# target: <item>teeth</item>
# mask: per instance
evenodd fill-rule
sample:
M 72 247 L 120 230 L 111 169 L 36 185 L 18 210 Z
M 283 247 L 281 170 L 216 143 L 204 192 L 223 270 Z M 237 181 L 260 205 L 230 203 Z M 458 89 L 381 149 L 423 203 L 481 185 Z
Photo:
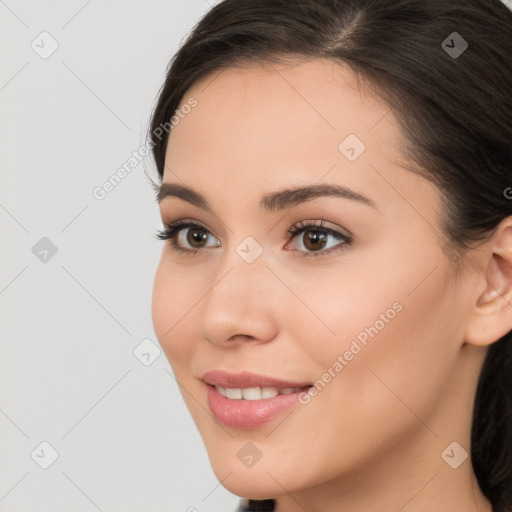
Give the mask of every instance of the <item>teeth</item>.
M 241 394 L 243 399 L 248 400 L 257 400 L 261 399 L 261 389 L 258 387 L 255 387 L 251 388 L 247 388 L 241 389 Z
M 241 399 L 242 397 L 242 389 L 238 388 L 226 388 L 226 394 L 227 398 L 234 399 Z
M 262 387 L 261 390 L 261 398 L 263 399 L 272 398 L 279 395 L 280 393 L 278 388 L 268 387 Z
M 296 393 L 302 390 L 304 388 L 284 388 L 280 389 L 272 387 L 235 388 L 227 388 L 220 386 L 215 386 L 216 390 L 223 396 L 232 399 L 257 400 L 271 398 L 281 395 Z

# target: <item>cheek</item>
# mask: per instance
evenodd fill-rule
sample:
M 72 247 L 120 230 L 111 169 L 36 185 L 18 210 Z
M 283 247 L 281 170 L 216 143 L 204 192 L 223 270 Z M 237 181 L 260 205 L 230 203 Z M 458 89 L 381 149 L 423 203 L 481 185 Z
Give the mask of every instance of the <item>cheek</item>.
M 164 253 L 157 269 L 154 280 L 152 298 L 152 319 L 155 332 L 160 344 L 166 355 L 171 365 L 179 364 L 181 360 L 184 360 L 192 354 L 193 344 L 189 342 L 184 343 L 187 338 L 184 330 L 187 324 L 187 316 L 190 315 L 197 300 L 198 293 L 194 293 L 192 280 L 180 277 L 180 273 L 175 266 L 172 267 L 166 263 Z
M 322 337 L 325 342 L 310 348 L 310 355 L 315 358 L 321 370 L 317 376 L 321 381 L 317 387 L 325 386 L 318 393 L 318 402 L 341 409 L 332 424 L 333 432 L 342 432 L 350 437 L 365 430 L 369 440 L 379 438 L 375 434 L 375 424 L 384 431 L 390 432 L 417 426 L 417 420 L 409 411 L 408 406 L 421 417 L 428 417 L 442 393 L 457 357 L 458 324 L 452 320 L 457 315 L 453 298 L 447 291 L 441 263 L 438 269 L 413 292 L 414 284 L 420 283 L 431 267 L 410 269 L 413 279 L 399 279 L 387 273 L 366 281 L 366 286 L 354 288 L 356 278 L 345 280 L 345 293 L 340 293 L 339 284 L 331 284 L 330 300 L 324 301 L 323 317 L 336 335 Z M 359 419 L 353 422 L 342 413 L 343 409 L 350 410 L 350 417 Z
M 296 323 L 297 340 L 302 340 L 310 362 L 314 362 L 314 372 L 319 394 L 325 394 L 325 400 L 340 400 L 354 410 L 364 406 L 370 410 L 372 406 L 368 399 L 372 392 L 375 379 L 369 369 L 374 365 L 378 366 L 387 359 L 394 361 L 405 355 L 402 345 L 407 345 L 411 328 L 415 323 L 409 303 L 389 286 L 375 287 L 372 281 L 368 281 L 367 287 L 361 284 L 361 279 L 350 278 L 341 283 L 330 282 L 320 293 L 308 293 L 308 303 L 318 314 L 324 324 L 308 316 L 310 322 Z
M 367 359 L 376 344 L 383 344 L 386 339 L 391 336 L 390 325 L 405 325 L 404 312 L 406 300 L 403 290 L 407 287 L 397 282 L 396 277 L 389 278 L 389 272 L 376 275 L 368 271 L 355 271 L 348 265 L 347 267 L 310 270 L 307 280 L 297 272 L 295 276 L 285 275 L 284 279 L 300 297 L 302 301 L 291 300 L 289 304 L 288 317 L 288 324 L 294 333 L 293 339 L 302 346 L 303 351 L 308 353 L 308 360 L 316 362 L 316 373 L 330 369 L 340 356 L 345 360 L 342 365 L 352 366 Z M 338 363 L 336 369 L 341 370 Z

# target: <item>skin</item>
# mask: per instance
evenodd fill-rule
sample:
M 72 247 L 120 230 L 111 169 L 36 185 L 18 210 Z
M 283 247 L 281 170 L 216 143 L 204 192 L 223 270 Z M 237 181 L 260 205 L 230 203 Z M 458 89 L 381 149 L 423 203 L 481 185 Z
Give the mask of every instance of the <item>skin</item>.
M 357 88 L 350 69 L 325 59 L 225 69 L 194 84 L 181 103 L 193 96 L 199 104 L 171 130 L 163 182 L 185 184 L 204 195 L 213 208 L 213 215 L 174 196 L 163 199 L 159 205 L 163 223 L 190 217 L 206 227 L 211 236 L 196 255 L 178 253 L 166 241 L 155 277 L 152 309 L 154 328 L 206 447 L 215 475 L 235 495 L 255 499 L 276 498 L 278 512 L 361 512 L 492 511 L 477 484 L 469 457 L 455 470 L 440 455 L 454 440 L 469 452 L 472 405 L 481 366 L 489 345 L 512 329 L 512 218 L 505 219 L 490 240 L 467 253 L 463 272 L 456 274 L 454 262 L 442 249 L 439 190 L 424 179 L 400 166 L 402 136 L 391 110 L 376 97 Z M 364 329 L 370 327 L 396 302 L 403 307 L 310 402 L 255 430 L 241 430 L 220 425 L 212 416 L 201 377 L 206 370 L 248 371 L 296 381 L 316 382 Z M 338 197 L 319 197 L 283 211 L 267 212 L 260 209 L 260 198 L 267 193 L 293 187 L 327 183 L 343 185 L 369 197 L 377 207 Z M 307 232 L 288 239 L 286 233 L 297 221 L 321 221 L 327 226 L 354 238 L 343 250 L 317 257 L 300 257 L 299 252 L 316 252 L 305 240 Z M 352 132 L 363 141 L 367 149 L 352 163 L 339 151 L 338 146 Z M 251 265 L 240 257 L 235 249 L 247 236 L 251 235 L 264 251 Z M 254 466 L 247 468 L 236 455 L 249 440 L 263 455 Z M 344 242 L 328 237 L 328 248 Z

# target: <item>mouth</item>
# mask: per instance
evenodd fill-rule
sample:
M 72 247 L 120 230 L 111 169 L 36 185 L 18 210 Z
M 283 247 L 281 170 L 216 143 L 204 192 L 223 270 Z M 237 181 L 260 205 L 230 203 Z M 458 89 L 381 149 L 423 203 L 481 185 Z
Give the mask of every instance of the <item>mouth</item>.
M 237 388 L 228 388 L 216 385 L 214 387 L 222 396 L 232 400 L 261 400 L 270 399 L 280 395 L 288 395 L 303 392 L 301 391 L 306 391 L 312 386 L 279 388 L 275 387 L 259 387 Z
M 205 374 L 202 378 L 205 385 L 208 405 L 214 417 L 221 423 L 226 426 L 239 429 L 253 429 L 261 427 L 280 416 L 286 411 L 299 404 L 299 396 L 313 386 L 298 382 L 287 381 L 271 377 L 244 372 L 236 374 L 215 370 Z
M 202 380 L 208 384 L 229 390 L 246 389 L 277 389 L 278 391 L 308 387 L 312 384 L 309 382 L 297 382 L 268 376 L 263 374 L 259 374 L 248 372 L 232 373 L 222 370 L 212 370 L 207 372 L 202 376 Z M 233 398 L 237 397 L 233 394 Z

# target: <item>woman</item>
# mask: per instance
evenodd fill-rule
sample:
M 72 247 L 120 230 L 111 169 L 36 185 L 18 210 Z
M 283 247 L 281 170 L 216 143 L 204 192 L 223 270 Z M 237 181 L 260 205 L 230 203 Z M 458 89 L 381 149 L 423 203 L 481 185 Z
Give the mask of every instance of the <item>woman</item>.
M 155 277 L 152 309 L 155 330 L 207 449 L 214 472 L 224 487 L 244 499 L 239 510 L 314 511 L 498 512 L 512 511 L 512 13 L 498 0 L 296 0 L 224 0 L 204 15 L 172 60 L 151 120 L 151 147 L 161 181 L 157 196 L 164 227 L 158 236 L 166 241 Z

